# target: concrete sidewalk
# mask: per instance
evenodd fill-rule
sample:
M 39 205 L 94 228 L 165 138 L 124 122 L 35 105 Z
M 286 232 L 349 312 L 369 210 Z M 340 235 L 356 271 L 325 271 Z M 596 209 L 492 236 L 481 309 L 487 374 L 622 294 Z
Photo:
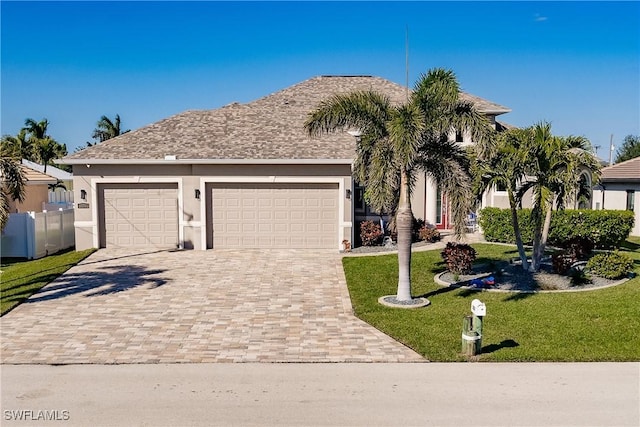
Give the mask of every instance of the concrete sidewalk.
M 353 426 L 640 426 L 640 363 L 518 363 L 504 364 L 480 363 L 438 364 L 434 363 L 382 364 L 259 364 L 111 365 L 53 366 L 1 365 L 2 389 L 2 426 L 48 425 L 83 426 Z M 36 416 L 56 416 L 60 421 L 34 422 Z

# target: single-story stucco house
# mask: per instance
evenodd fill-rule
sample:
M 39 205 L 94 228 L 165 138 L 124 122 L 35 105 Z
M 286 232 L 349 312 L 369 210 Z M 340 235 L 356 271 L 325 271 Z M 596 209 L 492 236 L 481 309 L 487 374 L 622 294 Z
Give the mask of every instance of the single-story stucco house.
M 593 192 L 592 207 L 597 210 L 602 209 L 625 210 L 634 211 L 635 219 L 634 227 L 630 234 L 634 236 L 640 236 L 640 206 L 638 202 L 640 199 L 640 156 L 602 169 L 601 174 L 600 183 L 594 187 Z
M 303 125 L 308 113 L 327 97 L 356 90 L 373 90 L 386 94 L 394 102 L 401 103 L 406 99 L 405 87 L 379 77 L 363 76 L 319 76 L 245 104 L 233 103 L 215 110 L 186 111 L 67 156 L 61 162 L 73 165 L 75 202 L 76 249 L 117 246 L 158 248 L 179 247 L 188 249 L 251 248 L 312 248 L 343 249 L 342 240 L 353 241 L 356 221 L 372 216 L 362 200 L 362 189 L 356 186 L 352 177 L 352 163 L 355 156 L 356 138 L 347 132 L 339 132 L 312 140 L 306 135 Z M 422 178 L 417 184 L 413 197 L 414 215 L 442 228 L 448 227 L 447 203 L 434 184 Z M 462 92 L 460 96 L 474 103 L 498 127 L 495 116 L 511 111 L 505 107 Z M 463 130 L 450 135 L 462 144 L 472 143 Z
M 24 174 L 26 183 L 25 188 L 24 200 L 22 202 L 9 198 L 9 213 L 42 212 L 44 207 L 48 201 L 49 185 L 53 185 L 57 183 L 57 178 L 39 171 L 25 164 L 21 164 L 20 166 Z

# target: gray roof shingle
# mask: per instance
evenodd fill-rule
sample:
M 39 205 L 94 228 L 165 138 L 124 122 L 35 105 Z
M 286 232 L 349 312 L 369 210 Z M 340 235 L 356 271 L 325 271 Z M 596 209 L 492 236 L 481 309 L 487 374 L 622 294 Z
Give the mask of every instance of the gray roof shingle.
M 169 155 L 181 160 L 207 161 L 224 160 L 331 160 L 352 159 L 355 154 L 355 139 L 346 133 L 338 132 L 311 140 L 304 131 L 303 124 L 308 114 L 324 99 L 334 94 L 363 90 L 373 90 L 387 95 L 393 103 L 402 103 L 406 98 L 405 87 L 382 78 L 367 76 L 318 76 L 245 104 L 233 103 L 215 110 L 186 111 L 67 156 L 63 162 L 76 163 L 108 162 L 120 160 L 133 161 L 137 160 L 146 161 L 161 160 Z M 511 110 L 469 94 L 461 93 L 461 98 L 473 102 L 479 110 L 491 114 L 500 114 Z
M 601 181 L 605 183 L 608 182 L 640 182 L 640 156 L 632 159 L 601 169 Z

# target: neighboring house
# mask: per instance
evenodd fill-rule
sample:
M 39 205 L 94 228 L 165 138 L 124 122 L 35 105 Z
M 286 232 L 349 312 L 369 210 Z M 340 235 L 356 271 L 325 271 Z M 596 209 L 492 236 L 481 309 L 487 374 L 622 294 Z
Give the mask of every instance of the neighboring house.
M 43 207 L 44 210 L 73 209 L 73 174 L 55 167 L 51 165 L 47 165 L 46 174 L 56 179 L 55 185 L 49 187 L 48 198 L 47 202 Z M 26 166 L 41 173 L 45 173 L 45 168 L 43 165 L 24 159 L 22 159 L 21 163 Z
M 184 112 L 69 155 L 61 162 L 73 165 L 76 207 L 75 218 L 77 249 L 118 246 L 149 248 L 181 247 L 198 249 L 255 248 L 313 248 L 342 249 L 342 240 L 353 241 L 356 221 L 371 215 L 362 201 L 362 189 L 353 186 L 352 169 L 356 140 L 347 132 L 338 132 L 312 140 L 306 135 L 303 125 L 308 113 L 330 95 L 358 90 L 372 90 L 386 94 L 393 102 L 400 104 L 406 99 L 405 87 L 381 78 L 366 76 L 322 76 L 310 79 L 247 104 L 234 103 L 215 110 Z M 448 227 L 446 201 L 433 184 L 423 179 L 417 183 L 413 204 L 416 216 L 442 227 Z M 471 100 L 498 127 L 495 117 L 511 110 L 462 92 L 461 97 Z M 468 135 L 454 132 L 451 137 L 469 145 Z
M 630 233 L 634 236 L 640 236 L 640 156 L 602 169 L 600 183 L 593 188 L 593 209 L 629 210 L 634 212 L 635 216 L 635 222 L 634 227 Z
M 46 172 L 44 165 L 30 161 L 26 159 L 22 159 L 21 163 L 26 166 L 30 168 L 39 172 L 44 173 L 52 177 L 57 179 L 68 190 L 73 190 L 73 174 L 69 172 L 63 170 L 51 165 L 47 165 Z
M 26 180 L 25 193 L 25 197 L 23 202 L 16 201 L 9 199 L 9 213 L 34 212 L 42 212 L 44 206 L 48 201 L 48 186 L 56 183 L 57 179 L 47 174 L 37 171 L 26 165 L 22 164 L 21 167 L 25 175 Z

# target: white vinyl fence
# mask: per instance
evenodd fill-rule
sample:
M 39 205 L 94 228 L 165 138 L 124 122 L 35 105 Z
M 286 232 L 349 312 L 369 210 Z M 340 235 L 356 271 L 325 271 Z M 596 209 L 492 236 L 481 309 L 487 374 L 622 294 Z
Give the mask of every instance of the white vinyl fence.
M 74 214 L 74 209 L 61 210 L 42 212 L 15 213 L 10 215 L 7 225 L 2 233 L 0 244 L 0 252 L 3 257 L 16 257 L 34 259 L 40 258 L 74 246 L 75 245 Z
M 73 209 L 74 195 L 73 191 L 69 190 L 64 190 L 56 189 L 58 190 L 48 192 L 48 203 L 43 203 L 43 210 Z

